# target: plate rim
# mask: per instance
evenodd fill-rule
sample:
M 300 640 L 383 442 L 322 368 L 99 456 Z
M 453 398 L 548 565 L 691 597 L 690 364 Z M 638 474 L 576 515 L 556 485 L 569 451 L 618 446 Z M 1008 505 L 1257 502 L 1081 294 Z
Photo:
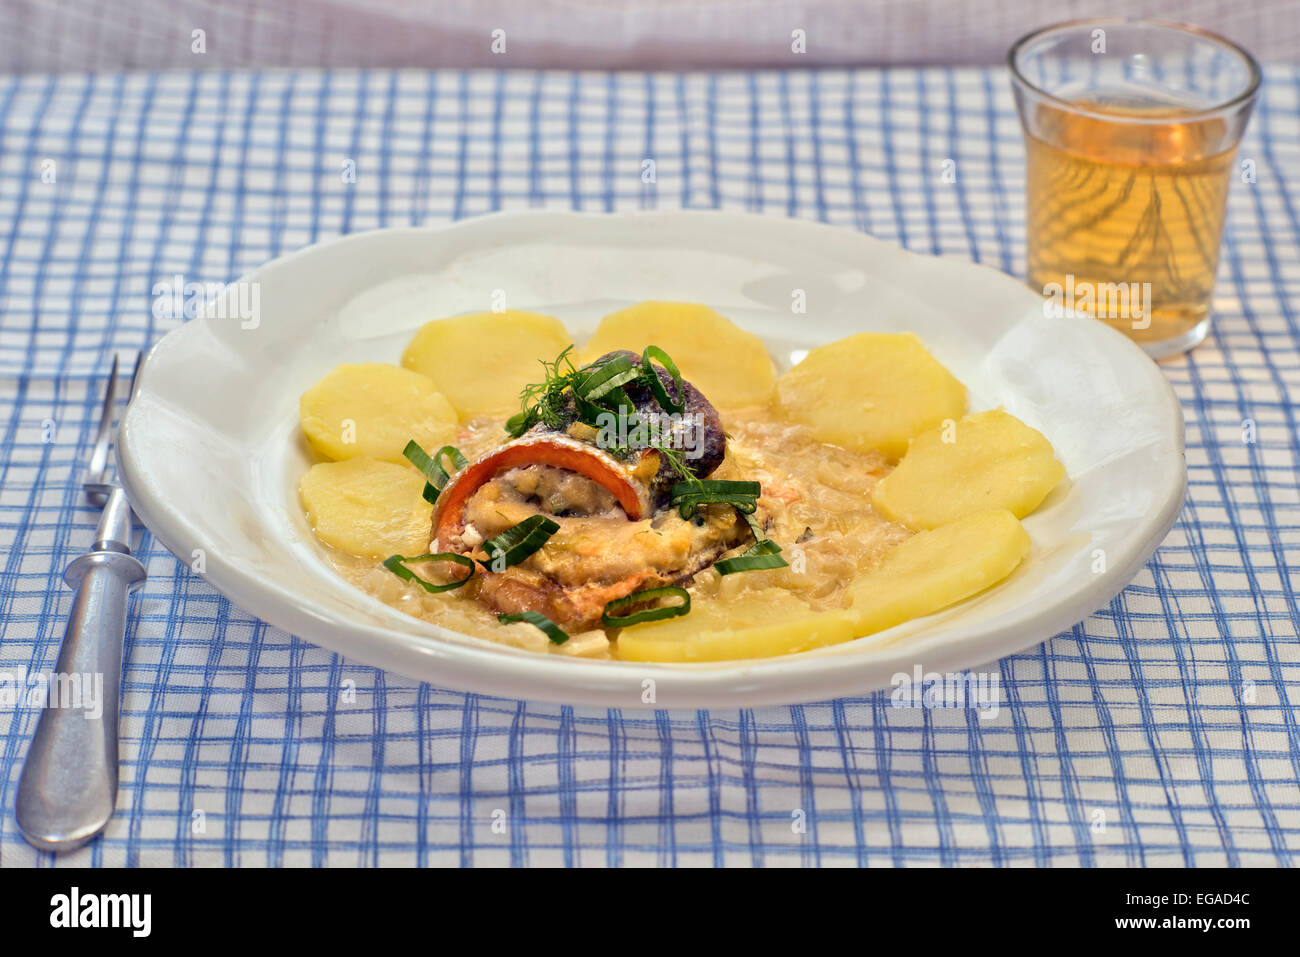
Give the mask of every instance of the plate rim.
M 439 686 L 474 694 L 574 705 L 645 710 L 679 707 L 731 708 L 824 701 L 865 695 L 881 689 L 881 682 L 851 675 L 913 666 L 921 656 L 910 641 L 879 648 L 892 629 L 838 645 L 832 654 L 806 653 L 728 663 L 656 663 L 592 660 L 527 652 L 434 626 L 457 637 L 432 639 L 392 632 L 382 626 L 317 614 L 280 586 L 268 584 L 216 553 L 208 553 L 202 577 L 231 602 L 265 622 L 336 654 Z M 1114 564 L 1067 600 L 1042 607 L 1016 606 L 1012 622 L 998 626 L 1004 612 L 978 623 L 975 634 L 923 652 L 927 671 L 955 672 L 1030 649 L 1087 618 L 1125 588 L 1172 529 L 1184 504 L 1187 485 L 1183 410 L 1168 380 L 1134 342 L 1104 323 L 1079 319 L 1092 334 L 1121 349 L 1135 350 L 1148 362 L 1173 427 L 1169 459 L 1175 462 L 1145 537 L 1125 540 L 1129 546 Z M 265 262 L 227 285 L 227 289 L 329 246 L 364 243 L 381 234 L 447 233 L 492 222 L 522 219 L 583 221 L 693 219 L 778 222 L 787 228 L 826 231 L 846 240 L 962 270 L 974 270 L 1032 306 L 1041 299 L 1015 277 L 977 262 L 925 255 L 850 227 L 768 214 L 720 210 L 645 210 L 606 212 L 558 210 L 504 210 L 447 223 L 383 227 L 326 238 Z M 134 438 L 139 412 L 134 396 L 119 425 L 118 462 L 120 479 L 139 518 L 177 559 L 197 529 L 177 508 L 144 493 L 146 461 Z M 149 394 L 152 362 L 212 319 L 200 316 L 168 332 L 149 349 L 135 397 Z M 647 703 L 640 694 L 646 679 L 655 680 L 656 697 Z M 1004 637 L 1006 625 L 1014 626 L 1015 638 Z M 899 652 L 911 648 L 904 662 Z

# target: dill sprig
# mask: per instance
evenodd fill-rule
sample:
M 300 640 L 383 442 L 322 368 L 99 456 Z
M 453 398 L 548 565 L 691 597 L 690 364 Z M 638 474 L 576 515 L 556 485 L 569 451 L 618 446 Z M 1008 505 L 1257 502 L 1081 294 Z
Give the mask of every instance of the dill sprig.
M 539 360 L 543 370 L 543 380 L 525 385 L 520 394 L 520 412 L 507 421 L 506 429 L 512 437 L 517 437 L 539 422 L 554 430 L 562 430 L 567 425 L 566 414 L 595 427 L 595 421 L 587 422 L 583 415 L 583 407 L 633 418 L 636 413 L 629 413 L 623 388 L 616 388 L 592 403 L 579 396 L 582 384 L 598 363 L 575 366 L 570 356 L 574 347 L 570 344 L 553 361 Z M 664 397 L 680 411 L 671 397 L 659 395 L 665 391 L 651 362 L 647 361 L 651 355 L 670 370 L 678 399 L 684 395 L 679 374 L 670 357 L 662 350 L 652 346 L 643 354 L 638 375 L 624 385 L 637 384 L 648 388 L 662 407 Z M 687 465 L 681 452 L 661 440 L 648 442 L 647 448 L 658 453 L 684 482 L 697 487 L 702 481 Z M 631 453 L 632 449 L 607 449 L 614 455 Z
M 569 345 L 552 361 L 538 360 L 543 369 L 542 381 L 525 385 L 520 394 L 521 411 L 506 422 L 506 429 L 512 437 L 517 437 L 538 422 L 542 422 L 549 428 L 558 430 L 564 427 L 562 412 L 565 404 L 564 393 L 571 389 L 580 372 L 569 355 L 575 346 Z
M 652 445 L 655 451 L 659 453 L 669 464 L 672 469 L 686 482 L 696 486 L 702 486 L 702 480 L 687 467 L 680 452 L 669 447 L 658 445 Z

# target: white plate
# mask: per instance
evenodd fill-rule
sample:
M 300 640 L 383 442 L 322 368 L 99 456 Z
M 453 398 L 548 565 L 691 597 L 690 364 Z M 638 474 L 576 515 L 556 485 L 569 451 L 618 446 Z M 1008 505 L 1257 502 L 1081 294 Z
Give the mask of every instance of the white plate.
M 208 581 L 239 606 L 282 629 L 347 656 L 444 687 L 517 698 L 609 707 L 735 707 L 860 695 L 887 686 L 898 672 L 962 670 L 1031 647 L 1080 621 L 1116 595 L 1154 551 L 1180 512 L 1186 483 L 1180 408 L 1158 367 L 1124 337 L 1096 320 L 1044 317 L 1040 298 L 1010 276 L 977 265 L 916 255 L 853 231 L 794 220 L 719 212 L 661 212 L 625 215 L 534 212 L 491 215 L 445 228 L 392 228 L 335 239 L 271 262 L 242 281 L 260 284 L 260 325 L 206 314 L 171 332 L 153 348 L 120 431 L 119 470 L 139 517 L 186 564 L 202 548 Z M 805 349 L 863 330 L 913 331 L 970 390 L 972 408 L 1003 407 L 1049 436 L 1070 477 L 1026 523 L 1034 547 L 1020 569 L 1003 585 L 946 611 L 857 641 L 795 656 L 738 663 L 675 665 L 589 661 L 528 653 L 448 631 L 406 616 L 343 582 L 317 552 L 297 500 L 296 487 L 310 460 L 297 428 L 298 395 L 340 361 L 396 361 L 413 330 L 430 318 L 486 309 L 503 293 L 508 307 L 556 314 L 581 342 L 605 313 L 646 298 L 705 302 L 764 338 L 782 370 Z M 234 316 L 238 285 L 226 290 L 227 315 Z M 799 290 L 806 299 L 806 314 L 791 310 Z M 654 705 L 642 699 L 648 678 L 654 682 Z

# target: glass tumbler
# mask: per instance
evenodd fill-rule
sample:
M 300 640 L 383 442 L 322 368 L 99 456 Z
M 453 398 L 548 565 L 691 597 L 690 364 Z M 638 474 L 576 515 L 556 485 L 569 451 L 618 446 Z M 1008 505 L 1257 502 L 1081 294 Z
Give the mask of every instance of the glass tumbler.
M 1251 163 L 1235 164 L 1236 151 L 1259 91 L 1260 71 L 1251 55 L 1226 39 L 1189 26 L 1148 20 L 1100 19 L 1063 23 L 1038 30 L 1017 41 L 1008 53 L 1013 90 L 1027 145 L 1027 280 L 1048 299 L 1045 308 L 1095 317 L 1126 333 L 1156 359 L 1179 354 L 1197 345 L 1207 335 L 1229 184 L 1235 178 L 1250 182 Z

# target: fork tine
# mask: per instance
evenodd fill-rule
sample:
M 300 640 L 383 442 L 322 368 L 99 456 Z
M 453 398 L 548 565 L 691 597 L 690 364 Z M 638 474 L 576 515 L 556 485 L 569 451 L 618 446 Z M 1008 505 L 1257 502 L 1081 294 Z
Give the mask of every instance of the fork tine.
M 116 395 L 116 386 L 119 363 L 117 354 L 115 353 L 105 390 L 100 419 L 93 449 L 84 482 L 86 484 L 103 483 L 107 468 Z
M 128 402 L 134 398 L 135 392 L 145 353 L 143 350 L 137 350 L 131 377 L 130 387 L 128 391 Z

